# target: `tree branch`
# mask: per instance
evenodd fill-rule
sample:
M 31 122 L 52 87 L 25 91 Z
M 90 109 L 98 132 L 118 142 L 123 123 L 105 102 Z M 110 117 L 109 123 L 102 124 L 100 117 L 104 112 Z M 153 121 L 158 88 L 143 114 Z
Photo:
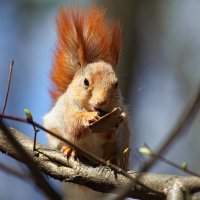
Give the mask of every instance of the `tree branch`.
M 16 140 L 23 146 L 26 151 L 33 159 L 33 160 L 42 171 L 46 174 L 52 177 L 61 181 L 71 182 L 90 187 L 91 188 L 97 191 L 106 193 L 111 192 L 115 188 L 124 186 L 130 182 L 130 180 L 119 173 L 117 174 L 113 172 L 110 168 L 103 166 L 98 166 L 96 167 L 87 165 L 79 161 L 72 158 L 66 159 L 63 154 L 57 151 L 49 149 L 43 145 L 37 143 L 37 147 L 38 155 L 36 156 L 32 149 L 33 145 L 33 141 L 29 138 L 15 129 L 9 128 L 10 131 Z M 187 177 L 183 177 L 168 175 L 148 173 L 144 173 L 141 175 L 140 182 L 148 188 L 151 188 L 151 192 L 147 189 L 138 185 L 132 189 L 128 195 L 129 197 L 143 199 L 164 199 L 167 193 L 167 192 L 171 190 L 170 186 L 177 183 L 181 186 L 182 190 L 191 193 L 195 192 L 200 191 L 200 179 L 196 177 L 191 176 Z M 22 155 L 18 153 L 2 131 L 0 131 L 0 150 L 5 153 L 9 155 L 19 161 L 24 162 Z M 127 172 L 134 178 L 138 175 L 138 172 L 132 171 Z M 156 192 L 152 192 L 153 189 Z
M 0 122 L 0 129 L 2 134 L 4 135 L 4 140 L 5 138 L 10 145 L 11 145 L 12 149 L 16 151 L 17 153 L 17 154 L 21 155 L 21 161 L 26 164 L 26 165 L 29 169 L 31 173 L 32 177 L 39 189 L 50 199 L 60 200 L 61 199 L 61 195 L 53 188 L 45 178 L 32 158 L 20 142 L 21 141 L 18 141 L 9 129 L 9 128 L 6 127 L 2 121 L 1 119 Z

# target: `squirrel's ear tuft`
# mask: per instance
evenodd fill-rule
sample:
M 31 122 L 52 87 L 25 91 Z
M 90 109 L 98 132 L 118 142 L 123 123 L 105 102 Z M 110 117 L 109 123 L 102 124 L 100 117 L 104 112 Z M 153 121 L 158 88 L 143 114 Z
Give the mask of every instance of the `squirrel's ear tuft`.
M 112 27 L 112 38 L 110 50 L 110 60 L 111 58 L 110 62 L 114 68 L 118 63 L 120 54 L 121 40 L 121 30 L 119 21 L 114 21 L 116 22 L 113 22 L 111 29 Z
M 73 66 L 79 65 L 83 66 L 87 63 L 86 60 L 86 47 L 83 34 L 84 30 L 84 22 L 86 17 L 86 13 L 84 9 L 80 10 L 79 11 L 78 5 L 76 8 L 72 6 L 73 7 L 63 9 L 62 8 L 57 17 L 57 25 L 58 45 L 59 47 L 64 54 L 65 51 L 65 56 L 67 56 L 68 62 L 72 61 L 68 65 Z M 76 73 L 76 69 L 77 68 L 71 70 L 73 71 L 74 70 Z
M 83 34 L 84 34 L 84 29 L 83 25 L 84 27 L 85 14 L 82 10 L 82 12 L 80 12 L 77 7 L 77 11 L 72 13 L 74 22 L 74 26 L 76 33 L 77 37 L 78 53 L 78 59 L 81 66 L 82 67 L 87 65 L 86 50 L 86 45 Z

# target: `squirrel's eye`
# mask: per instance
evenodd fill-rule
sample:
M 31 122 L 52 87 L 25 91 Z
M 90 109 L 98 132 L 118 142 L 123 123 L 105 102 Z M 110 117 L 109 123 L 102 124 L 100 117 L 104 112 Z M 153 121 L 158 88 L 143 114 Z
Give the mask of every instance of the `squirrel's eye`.
M 118 82 L 116 82 L 115 85 L 115 90 L 118 86 Z
M 85 86 L 89 86 L 89 81 L 86 77 L 84 80 L 84 84 Z

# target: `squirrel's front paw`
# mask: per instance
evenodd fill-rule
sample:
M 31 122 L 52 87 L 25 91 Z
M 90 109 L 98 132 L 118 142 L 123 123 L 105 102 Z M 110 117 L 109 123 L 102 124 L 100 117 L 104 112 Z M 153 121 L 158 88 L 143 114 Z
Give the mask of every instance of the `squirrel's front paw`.
M 88 113 L 84 113 L 83 120 L 83 125 L 86 127 L 88 127 L 90 124 L 95 122 L 100 119 L 100 117 L 97 112 L 86 112 Z
M 62 152 L 64 156 L 68 157 L 73 156 L 73 157 L 77 157 L 77 151 L 72 148 L 72 147 L 65 145 L 63 145 L 61 149 L 61 153 Z

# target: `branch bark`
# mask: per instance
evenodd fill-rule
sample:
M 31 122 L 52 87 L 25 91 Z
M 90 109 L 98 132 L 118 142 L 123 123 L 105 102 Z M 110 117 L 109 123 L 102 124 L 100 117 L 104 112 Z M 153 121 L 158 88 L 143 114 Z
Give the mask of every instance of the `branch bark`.
M 37 156 L 33 151 L 33 141 L 29 138 L 15 129 L 9 127 L 9 129 L 17 141 L 20 142 L 28 154 L 32 157 L 34 161 L 41 170 L 46 174 L 52 177 L 61 181 L 70 182 L 76 183 L 82 185 L 89 187 L 97 191 L 106 193 L 111 192 L 115 188 L 124 186 L 130 182 L 128 178 L 125 177 L 119 173 L 117 174 L 113 172 L 110 168 L 103 166 L 90 166 L 72 158 L 66 159 L 63 154 L 55 150 L 49 149 L 43 145 L 37 143 L 36 146 L 38 152 Z M 171 185 L 174 185 L 174 183 L 178 183 L 182 190 L 186 192 L 192 193 L 200 191 L 200 178 L 192 176 L 184 177 L 169 175 L 158 174 L 150 173 L 142 173 L 141 177 L 139 181 L 147 187 L 141 187 L 140 185 L 136 185 L 130 192 L 128 196 L 132 198 L 145 199 L 164 199 L 169 191 L 171 191 Z M 0 150 L 5 153 L 19 161 L 24 162 L 23 155 L 19 154 L 5 136 L 1 130 L 0 133 Z M 138 172 L 132 171 L 127 172 L 134 177 L 138 176 Z M 151 190 L 146 189 L 151 187 Z

